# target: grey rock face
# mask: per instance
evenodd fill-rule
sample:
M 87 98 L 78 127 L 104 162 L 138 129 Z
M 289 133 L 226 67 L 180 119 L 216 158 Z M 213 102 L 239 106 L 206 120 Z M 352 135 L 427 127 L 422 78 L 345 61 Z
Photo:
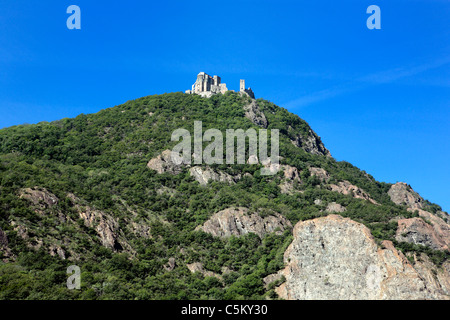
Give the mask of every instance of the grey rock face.
M 417 212 L 419 215 L 432 225 L 433 231 L 430 231 L 432 236 L 431 239 L 433 239 L 434 245 L 439 246 L 443 250 L 450 248 L 450 225 L 444 220 L 440 217 L 429 212 L 421 209 L 416 209 L 408 208 L 407 211 Z M 413 241 L 413 238 L 406 238 L 405 241 Z M 416 231 L 427 232 L 424 230 L 416 229 Z M 401 230 L 396 233 L 401 235 L 403 233 Z M 399 221 L 399 230 L 402 227 Z M 427 237 L 424 233 L 423 237 Z M 429 230 L 429 228 L 425 229 Z
M 165 270 L 170 271 L 172 271 L 176 266 L 176 262 L 175 258 L 171 257 L 170 259 L 169 257 L 168 263 L 163 266 Z
M 299 172 L 297 168 L 289 165 L 281 165 L 281 167 L 284 173 L 284 177 L 288 180 L 301 182 L 300 176 Z
M 201 230 L 214 236 L 221 237 L 229 237 L 233 235 L 238 236 L 244 235 L 250 233 L 254 233 L 261 237 L 268 233 L 277 232 L 281 232 L 292 226 L 289 221 L 278 213 L 263 218 L 257 213 L 252 213 L 246 208 L 228 208 L 215 214 L 206 222 L 201 226 L 197 227 L 197 230 Z
M 409 208 L 416 209 L 422 209 L 424 206 L 424 201 L 422 197 L 418 194 L 409 186 L 405 183 L 399 182 L 393 185 L 392 185 L 388 193 L 392 201 L 396 204 L 401 205 L 405 205 Z
M 347 209 L 341 205 L 335 202 L 332 202 L 328 204 L 326 209 L 325 210 L 326 212 L 333 213 L 341 213 L 346 211 Z
M 65 260 L 66 259 L 65 252 L 60 246 L 55 245 L 51 245 L 49 248 L 49 252 L 51 256 L 58 256 L 63 260 Z
M 218 274 L 211 271 L 205 270 L 202 263 L 198 262 L 194 262 L 194 263 L 186 265 L 188 269 L 189 269 L 191 273 L 199 272 L 200 273 L 204 276 L 207 277 L 215 277 L 219 279 L 220 280 L 222 280 L 222 276 Z
M 423 198 L 408 185 L 405 183 L 400 182 L 391 186 L 388 193 L 392 201 L 399 205 L 406 205 L 408 211 L 417 212 L 419 216 L 425 219 L 429 224 L 418 218 L 406 219 L 398 220 L 399 223 L 396 235 L 396 240 L 425 245 L 434 249 L 447 250 L 450 248 L 450 226 L 448 222 L 448 214 L 440 211 L 436 215 L 422 209 L 427 207 Z
M 101 211 L 92 208 L 88 206 L 83 206 L 79 205 L 80 201 L 76 196 L 72 194 L 68 194 L 68 198 L 73 201 L 81 219 L 83 219 L 86 226 L 88 227 L 95 228 L 98 235 L 103 246 L 104 246 L 113 250 L 121 250 L 122 248 L 121 244 L 118 241 L 118 236 L 117 232 L 118 228 L 118 222 L 107 215 Z
M 236 183 L 234 182 L 238 180 L 242 177 L 240 175 L 232 176 L 224 172 L 219 171 L 217 172 L 210 168 L 193 167 L 189 169 L 190 175 L 197 181 L 202 185 L 207 185 L 209 181 L 214 181 L 223 182 L 231 184 Z
M 352 184 L 348 181 L 344 180 L 345 181 L 340 181 L 337 185 L 335 184 L 328 185 L 332 191 L 338 192 L 345 195 L 350 195 L 358 199 L 363 199 L 368 201 L 374 204 L 378 203 L 370 197 L 365 191 L 358 187 Z
M 409 263 L 402 253 L 397 251 L 389 241 L 383 241 L 384 249 L 379 249 L 368 228 L 361 224 L 341 216 L 331 215 L 325 217 L 297 223 L 294 229 L 294 240 L 285 253 L 284 259 L 287 267 L 281 271 L 287 281 L 275 290 L 283 299 L 340 299 L 344 300 L 361 299 L 442 299 L 448 298 L 442 290 L 433 289 Z
M 414 268 L 426 282 L 429 289 L 439 292 L 443 292 L 445 295 L 450 296 L 450 261 L 444 262 L 440 268 L 436 267 L 430 260 L 427 255 L 422 253 L 420 256 L 414 255 Z
M 183 164 L 177 164 L 172 160 L 171 155 L 171 150 L 165 150 L 159 155 L 157 157 L 150 160 L 147 165 L 149 168 L 154 170 L 161 174 L 165 172 L 173 174 L 177 174 L 181 172 L 183 168 Z
M 396 234 L 396 240 L 402 242 L 407 242 L 422 245 L 424 245 L 437 250 L 447 250 L 448 248 L 447 242 L 450 241 L 450 239 L 446 239 L 443 233 L 438 233 L 430 224 L 426 223 L 423 219 L 419 218 L 412 218 L 410 219 L 402 219 L 398 220 L 398 228 Z
M 325 170 L 321 168 L 315 167 L 310 167 L 309 169 L 311 176 L 316 176 L 320 181 L 325 182 L 330 178 L 330 177 L 329 173 Z
M 264 128 L 267 128 L 268 124 L 268 122 L 264 114 L 259 107 L 256 101 L 257 100 L 252 100 L 252 102 L 244 107 L 245 114 L 245 118 L 246 117 L 255 124 Z
M 279 167 L 283 170 L 284 176 L 283 182 L 279 185 L 280 189 L 281 192 L 287 194 L 291 194 L 295 191 L 294 189 L 295 183 L 301 184 L 302 183 L 299 170 L 295 167 L 288 165 L 279 165 Z
M 297 136 L 294 140 L 290 141 L 296 146 L 300 148 L 301 148 L 307 152 L 312 154 L 319 155 L 331 156 L 330 152 L 326 149 L 319 136 L 314 132 L 310 129 L 309 130 L 307 137 Z
M 36 188 L 27 188 L 21 189 L 19 193 L 19 197 L 30 201 L 35 208 L 38 213 L 42 213 L 42 210 L 53 207 L 57 204 L 59 200 L 54 194 L 50 193 L 47 189 L 35 187 Z

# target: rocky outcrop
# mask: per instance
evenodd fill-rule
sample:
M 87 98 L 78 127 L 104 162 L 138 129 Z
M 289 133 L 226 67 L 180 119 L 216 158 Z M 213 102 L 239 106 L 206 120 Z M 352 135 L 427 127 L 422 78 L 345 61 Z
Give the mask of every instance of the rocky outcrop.
M 232 176 L 228 174 L 221 171 L 216 172 L 211 168 L 208 167 L 204 168 L 196 166 L 189 169 L 189 172 L 191 176 L 202 185 L 207 185 L 209 181 L 215 181 L 227 183 L 232 184 L 241 179 L 241 175 Z
M 450 224 L 450 216 L 447 212 L 441 211 L 437 211 L 435 214 L 436 216 L 440 218 L 448 224 Z
M 335 202 L 332 202 L 328 204 L 326 209 L 325 210 L 326 212 L 331 213 L 341 213 L 346 211 L 347 209 L 343 206 Z
M 177 174 L 181 172 L 183 168 L 183 164 L 178 164 L 173 161 L 171 155 L 172 151 L 170 150 L 165 150 L 159 155 L 157 157 L 150 160 L 147 165 L 150 169 L 154 170 L 161 174 L 166 172 L 172 174 Z
M 44 188 L 34 187 L 36 188 L 24 188 L 19 191 L 19 197 L 28 200 L 32 205 L 37 213 L 41 213 L 42 214 L 44 210 L 56 206 L 59 200 L 56 196 Z
M 405 183 L 399 182 L 392 185 L 388 193 L 390 197 L 391 201 L 398 205 L 405 205 L 409 208 L 416 209 L 420 209 L 424 208 L 425 203 L 423 198 L 418 194 L 408 185 Z
M 416 212 L 426 221 L 430 223 L 434 231 L 433 234 L 445 244 L 442 248 L 443 250 L 446 246 L 447 249 L 450 248 L 450 225 L 440 217 L 429 212 L 421 209 L 414 209 L 408 208 L 407 210 L 412 212 Z
M 415 244 L 427 246 L 433 249 L 440 250 L 448 250 L 448 245 L 447 243 L 450 239 L 445 237 L 443 233 L 438 233 L 430 224 L 426 223 L 423 219 L 419 218 L 412 218 L 410 219 L 402 219 L 398 220 L 398 228 L 396 234 L 396 240 L 400 242 L 407 242 Z
M 299 172 L 297 168 L 289 165 L 281 165 L 281 167 L 283 171 L 285 179 L 292 181 L 297 181 L 301 182 L 300 176 Z
M 280 233 L 292 226 L 289 221 L 278 213 L 274 213 L 263 218 L 257 213 L 252 213 L 246 208 L 239 207 L 241 208 L 229 208 L 216 213 L 207 221 L 202 226 L 198 226 L 196 230 L 201 230 L 214 236 L 219 237 L 241 236 L 250 233 L 254 233 L 261 237 L 268 233 L 277 232 L 275 233 Z
M 36 236 L 30 236 L 29 229 L 28 227 L 23 224 L 23 222 L 21 222 L 11 221 L 11 225 L 18 236 L 22 238 L 26 243 L 28 247 L 35 250 L 39 250 L 43 245 L 44 243 L 42 239 Z
M 290 141 L 296 146 L 303 149 L 304 150 L 309 153 L 317 155 L 323 155 L 331 157 L 330 151 L 326 149 L 319 136 L 314 132 L 313 132 L 310 128 L 306 137 L 299 135 L 293 140 Z
M 259 107 L 256 101 L 257 100 L 252 100 L 252 102 L 244 107 L 245 115 L 246 119 L 247 118 L 253 123 L 264 128 L 267 128 L 268 124 L 268 122 L 264 114 Z
M 293 183 L 288 181 L 285 181 L 279 184 L 280 192 L 283 194 L 287 194 L 292 195 L 295 191 L 294 185 Z M 301 192 L 300 190 L 299 192 Z
M 391 242 L 387 241 L 383 242 L 384 249 L 379 248 L 367 227 L 350 219 L 334 215 L 296 223 L 293 233 L 294 237 L 293 241 L 286 251 L 284 257 L 286 267 L 281 273 L 287 280 L 275 290 L 283 299 L 337 299 L 341 300 L 360 299 L 449 299 L 444 291 L 430 285 L 408 261 L 403 254 L 395 249 Z
M 138 222 L 134 221 L 129 222 L 128 226 L 130 226 L 129 230 L 134 233 L 137 237 L 141 238 L 148 239 L 152 238 L 151 231 L 151 229 L 149 225 L 149 221 L 142 220 Z
M 156 193 L 159 195 L 167 195 L 171 197 L 175 195 L 177 193 L 176 189 L 170 188 L 165 186 L 161 186 L 160 188 L 156 190 Z
M 414 269 L 417 271 L 427 284 L 427 287 L 434 291 L 441 291 L 446 295 L 450 296 L 450 261 L 444 262 L 441 267 L 436 267 L 430 260 L 427 255 L 422 253 L 420 256 L 414 254 Z
M 49 248 L 49 252 L 51 256 L 58 256 L 63 260 L 67 259 L 66 258 L 66 256 L 65 252 L 60 246 L 56 245 L 51 245 Z
M 405 205 L 410 212 L 417 212 L 420 217 L 424 220 L 418 218 L 406 219 L 402 219 L 397 222 L 399 223 L 396 235 L 397 240 L 411 243 L 424 245 L 434 249 L 443 250 L 448 250 L 450 247 L 450 226 L 446 219 L 449 215 L 441 211 L 436 214 L 423 210 L 427 208 L 426 201 L 408 185 L 405 183 L 399 182 L 392 185 L 388 193 L 392 202 L 398 205 Z
M 69 193 L 68 197 L 73 203 L 79 214 L 80 218 L 84 220 L 84 223 L 86 227 L 94 228 L 98 235 L 102 245 L 110 249 L 115 250 L 120 250 L 124 249 L 118 240 L 118 231 L 119 227 L 117 221 L 101 211 L 92 208 L 88 206 L 80 205 L 81 201 L 73 194 Z
M 175 258 L 171 257 L 167 260 L 169 261 L 163 266 L 166 271 L 172 271 L 176 266 L 176 262 Z
M 334 184 L 329 185 L 331 191 L 338 192 L 345 195 L 350 195 L 355 198 L 359 199 L 363 199 L 368 201 L 374 204 L 379 204 L 369 196 L 365 191 L 358 187 L 352 184 L 348 181 L 344 180 L 345 181 L 341 181 L 337 184 L 338 185 Z
M 300 184 L 302 183 L 299 170 L 295 167 L 288 165 L 280 165 L 280 167 L 283 171 L 283 175 L 284 179 L 280 185 L 279 185 L 281 192 L 282 193 L 287 194 L 291 194 L 294 192 L 295 186 L 296 183 Z
M 28 230 L 26 227 L 21 224 L 14 222 L 16 221 L 11 221 L 11 225 L 17 233 L 17 235 L 21 237 L 22 239 L 27 240 L 29 239 Z
M 309 168 L 310 174 L 311 176 L 315 176 L 322 182 L 327 182 L 330 177 L 329 173 L 325 170 L 321 168 L 315 167 L 311 167 Z
M 171 150 L 166 150 L 156 157 L 150 160 L 147 165 L 150 169 L 154 170 L 160 174 L 165 173 L 178 174 L 182 171 L 184 167 L 189 167 L 189 174 L 197 181 L 202 185 L 207 185 L 211 181 L 215 181 L 228 183 L 232 184 L 241 179 L 241 175 L 240 174 L 233 176 L 224 172 L 220 171 L 216 171 L 209 167 L 203 167 L 197 166 L 191 167 L 190 165 L 182 164 L 178 164 L 173 161 L 171 155 Z M 196 159 L 196 154 L 194 153 L 192 158 Z M 165 192 L 163 190 L 157 192 Z
M 280 272 L 273 274 L 269 274 L 269 275 L 263 278 L 264 287 L 267 289 L 269 288 L 269 284 L 270 285 L 273 283 L 278 283 L 283 282 L 283 276 L 281 272 Z
M 219 279 L 220 280 L 222 280 L 222 276 L 218 274 L 211 271 L 205 270 L 202 263 L 198 262 L 194 262 L 196 263 L 188 264 L 186 265 L 188 269 L 189 269 L 191 273 L 199 272 L 201 274 L 205 277 L 215 277 Z

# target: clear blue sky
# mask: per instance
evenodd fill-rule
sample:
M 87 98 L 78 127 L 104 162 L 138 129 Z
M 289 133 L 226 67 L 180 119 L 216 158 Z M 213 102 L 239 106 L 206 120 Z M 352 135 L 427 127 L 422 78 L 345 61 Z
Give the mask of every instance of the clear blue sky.
M 337 160 L 346 160 L 373 175 L 378 180 L 388 182 L 406 181 L 424 197 L 450 211 L 450 138 L 450 22 L 450 1 L 441 0 L 337 1 L 158 1 L 48 0 L 42 1 L 0 0 L 0 128 L 18 124 L 50 121 L 83 113 L 92 113 L 142 96 L 188 90 L 200 71 L 220 75 L 230 89 L 239 89 L 239 78 L 245 78 L 258 97 L 267 99 L 304 118 L 322 138 L 326 146 Z M 81 30 L 66 29 L 67 7 L 73 4 L 81 7 Z M 381 30 L 368 30 L 366 8 L 373 3 L 381 8 Z

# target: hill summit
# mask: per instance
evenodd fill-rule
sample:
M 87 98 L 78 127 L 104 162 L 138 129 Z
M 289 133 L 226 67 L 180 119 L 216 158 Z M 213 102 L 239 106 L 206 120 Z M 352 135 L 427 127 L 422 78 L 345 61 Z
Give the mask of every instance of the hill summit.
M 318 136 L 304 120 L 269 101 L 224 89 L 218 77 L 200 79 L 211 85 L 209 92 L 221 89 L 213 94 L 172 93 L 145 97 L 93 114 L 46 123 L 10 127 L 0 131 L 0 299 L 380 299 L 449 299 L 450 289 L 450 236 L 449 215 L 438 206 L 422 198 L 406 183 L 390 184 L 376 181 L 371 175 L 346 162 L 335 161 Z M 202 150 L 226 144 L 207 137 L 207 133 L 233 131 L 279 133 L 279 163 L 275 175 L 262 175 L 260 168 L 271 169 L 272 163 L 248 158 L 244 163 L 204 163 L 192 147 L 192 163 L 180 163 L 173 160 L 171 152 L 179 142 L 172 138 L 177 129 L 195 136 L 195 122 L 201 122 L 203 130 Z M 67 268 L 74 265 L 81 270 L 81 289 L 70 290 L 66 288 Z M 249 156 L 251 146 L 246 144 L 240 147 Z M 273 140 L 267 139 L 269 148 Z
M 221 77 L 216 75 L 212 76 L 209 75 L 204 72 L 200 72 L 197 76 L 197 80 L 192 86 L 192 90 L 186 90 L 185 93 L 190 94 L 198 94 L 205 97 L 210 97 L 214 94 L 222 93 L 223 94 L 229 91 L 233 91 L 228 89 L 225 83 L 221 83 Z M 255 96 L 251 88 L 245 88 L 245 80 L 241 78 L 240 83 L 240 93 L 245 94 L 249 96 L 254 99 Z

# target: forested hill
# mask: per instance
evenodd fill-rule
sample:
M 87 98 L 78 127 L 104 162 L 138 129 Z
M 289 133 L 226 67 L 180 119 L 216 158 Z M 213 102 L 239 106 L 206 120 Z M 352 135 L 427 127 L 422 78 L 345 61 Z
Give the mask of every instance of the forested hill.
M 276 288 L 287 279 L 271 277 L 285 267 L 284 253 L 293 240 L 293 227 L 299 222 L 335 213 L 367 226 L 379 247 L 387 239 L 414 265 L 418 255 L 430 260 L 437 274 L 448 265 L 448 215 L 437 205 L 424 200 L 407 185 L 378 182 L 369 174 L 346 162 L 336 162 L 325 147 L 320 138 L 301 118 L 263 99 L 253 100 L 245 95 L 229 92 L 207 98 L 179 93 L 148 96 L 93 114 L 32 125 L 16 126 L 0 130 L 0 266 L 0 299 L 278 299 Z M 280 129 L 281 170 L 274 176 L 260 175 L 261 164 L 176 166 L 164 156 L 164 151 L 172 149 L 177 143 L 171 141 L 172 132 L 182 127 L 193 133 L 195 121 L 202 121 L 203 130 L 214 128 L 224 132 L 228 129 Z M 82 273 L 81 290 L 68 290 L 66 269 L 69 265 L 78 265 Z M 399 221 L 408 221 L 406 227 Z

